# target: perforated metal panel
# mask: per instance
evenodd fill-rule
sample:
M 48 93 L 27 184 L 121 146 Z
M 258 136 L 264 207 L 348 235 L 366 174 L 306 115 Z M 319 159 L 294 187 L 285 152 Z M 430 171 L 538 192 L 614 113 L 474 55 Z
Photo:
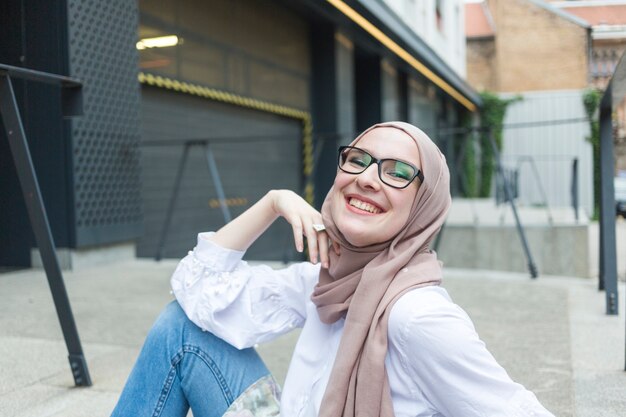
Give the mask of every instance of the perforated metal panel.
M 81 79 L 84 84 L 84 115 L 72 122 L 75 202 L 76 246 L 82 246 L 107 243 L 138 237 L 141 229 L 141 209 L 139 155 L 140 123 L 139 113 L 140 97 L 137 79 L 137 52 L 135 46 L 137 38 L 138 14 L 136 0 L 68 0 L 69 52 L 70 74 Z

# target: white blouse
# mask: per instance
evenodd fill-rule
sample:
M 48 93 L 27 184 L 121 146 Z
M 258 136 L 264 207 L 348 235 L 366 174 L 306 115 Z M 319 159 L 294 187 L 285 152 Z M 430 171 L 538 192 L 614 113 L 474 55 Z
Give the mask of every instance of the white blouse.
M 223 248 L 209 240 L 211 233 L 200 233 L 197 245 L 179 264 L 171 279 L 172 288 L 177 300 L 191 321 L 240 349 L 272 340 L 296 327 L 303 327 L 289 367 L 281 400 L 281 417 L 317 417 L 338 348 L 344 325 L 344 319 L 330 325 L 321 322 L 310 296 L 318 278 L 319 266 L 306 262 L 295 264 L 285 269 L 275 270 L 267 266 L 251 266 L 242 260 L 243 252 Z M 402 296 L 392 308 L 388 328 L 388 350 L 385 362 L 396 417 L 554 416 L 539 403 L 534 394 L 512 380 L 488 351 L 478 336 L 470 319 L 462 309 L 452 302 L 445 289 L 435 285 L 413 290 Z

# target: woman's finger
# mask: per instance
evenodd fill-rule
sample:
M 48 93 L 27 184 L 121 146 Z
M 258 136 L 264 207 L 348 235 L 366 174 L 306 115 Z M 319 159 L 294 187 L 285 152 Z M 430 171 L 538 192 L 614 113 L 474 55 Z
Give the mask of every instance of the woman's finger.
M 298 216 L 294 216 L 288 221 L 291 225 L 294 236 L 294 240 L 297 251 L 301 253 L 304 247 L 303 240 L 303 228 L 301 220 Z
M 305 222 L 304 229 L 306 232 L 307 242 L 309 254 L 310 262 L 316 265 L 318 258 L 318 244 L 317 233 L 313 227 L 311 223 Z
M 328 269 L 329 265 L 329 240 L 327 236 L 326 232 L 322 231 L 318 232 L 317 241 L 318 239 L 319 254 L 320 260 L 322 264 L 322 267 Z

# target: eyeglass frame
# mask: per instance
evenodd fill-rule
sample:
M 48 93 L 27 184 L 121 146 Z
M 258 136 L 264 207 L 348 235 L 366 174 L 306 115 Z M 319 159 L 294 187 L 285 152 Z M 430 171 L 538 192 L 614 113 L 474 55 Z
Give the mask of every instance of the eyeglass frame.
M 353 146 L 339 146 L 338 153 L 337 164 L 339 169 L 343 172 L 353 175 L 358 175 L 364 172 L 373 164 L 377 164 L 378 176 L 382 183 L 393 188 L 400 189 L 405 189 L 411 184 L 416 177 L 419 179 L 422 185 L 424 182 L 424 177 L 422 171 L 410 163 L 394 158 L 388 158 L 378 159 L 376 158 L 368 152 L 360 148 Z M 380 164 L 388 160 L 400 162 L 409 166 L 414 169 L 415 173 L 411 179 L 407 183 L 407 184 L 401 187 L 387 183 L 382 176 L 382 165 Z M 347 171 L 341 167 L 342 152 L 347 149 L 355 149 L 368 155 L 371 159 L 368 165 L 363 168 L 363 170 L 357 173 Z

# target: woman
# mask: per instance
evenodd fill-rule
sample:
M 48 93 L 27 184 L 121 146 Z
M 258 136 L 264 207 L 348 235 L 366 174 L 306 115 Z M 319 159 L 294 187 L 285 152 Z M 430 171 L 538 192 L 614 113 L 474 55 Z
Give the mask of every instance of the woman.
M 450 206 L 449 173 L 442 153 L 422 131 L 406 123 L 393 122 L 374 125 L 355 139 L 349 147 L 340 148 L 336 178 L 319 213 L 291 191 L 272 191 L 236 219 L 215 233 L 199 234 L 197 247 L 182 260 L 171 280 L 177 301 L 169 305 L 152 329 L 113 415 L 184 416 L 190 406 L 196 416 L 260 416 L 279 415 L 287 417 L 399 416 L 550 416 L 532 393 L 512 381 L 486 349 L 465 312 L 455 305 L 439 285 L 442 273 L 439 261 L 428 247 L 440 229 Z M 280 216 L 292 225 L 296 249 L 303 252 L 305 235 L 310 260 L 278 271 L 263 266 L 251 267 L 241 260 L 243 252 Z M 303 328 L 294 353 L 279 404 L 277 387 L 251 346 L 274 338 L 298 326 Z

